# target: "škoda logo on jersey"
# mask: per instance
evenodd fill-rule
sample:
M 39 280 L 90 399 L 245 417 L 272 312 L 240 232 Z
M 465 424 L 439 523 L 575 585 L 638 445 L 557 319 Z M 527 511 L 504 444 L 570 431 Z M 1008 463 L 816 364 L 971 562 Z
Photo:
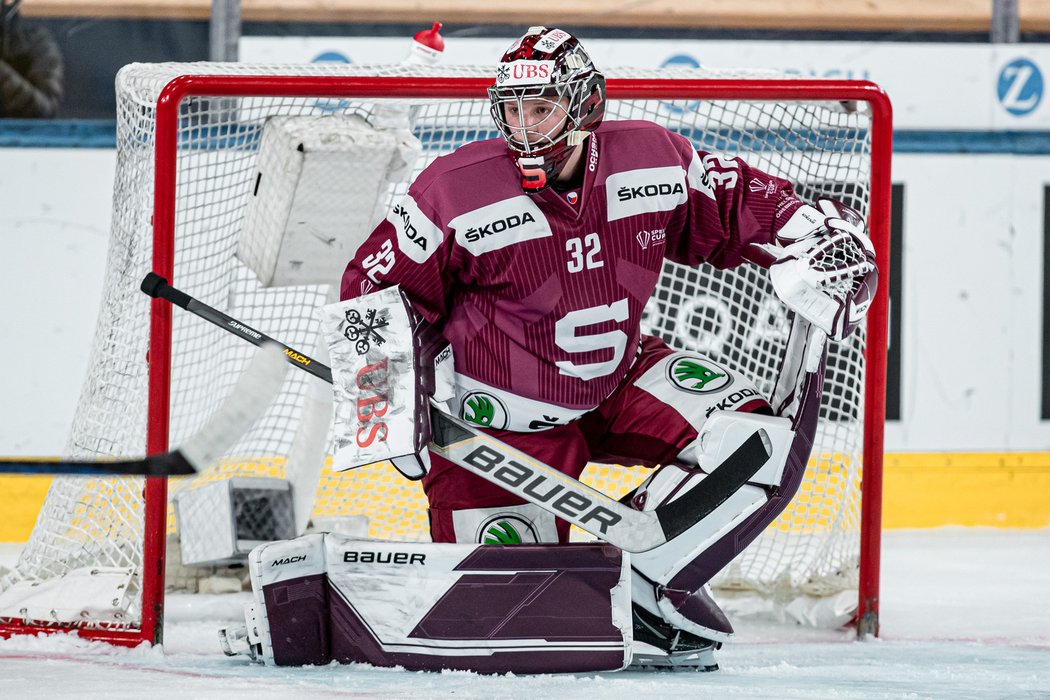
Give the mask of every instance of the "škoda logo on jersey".
M 387 218 L 396 231 L 399 249 L 415 262 L 422 264 L 433 254 L 443 239 L 442 231 L 424 215 L 410 194 L 392 208 Z
M 454 229 L 457 243 L 475 256 L 529 240 L 552 236 L 551 229 L 546 218 L 532 200 L 527 195 L 519 195 L 462 214 L 449 221 L 450 228 Z
M 673 210 L 687 201 L 684 169 L 679 166 L 662 167 L 638 169 L 615 173 L 606 179 L 606 194 L 609 222 L 635 215 Z
M 622 202 L 643 197 L 654 197 L 660 195 L 684 194 L 684 186 L 680 183 L 660 183 L 658 184 L 647 184 L 642 186 L 632 187 L 622 187 L 617 190 L 616 194 L 618 200 Z
M 521 214 L 516 214 L 481 225 L 476 228 L 471 228 L 466 231 L 465 236 L 468 241 L 472 242 L 476 242 L 487 236 L 495 235 L 514 228 L 530 223 L 535 223 L 535 217 L 529 212 L 525 212 Z

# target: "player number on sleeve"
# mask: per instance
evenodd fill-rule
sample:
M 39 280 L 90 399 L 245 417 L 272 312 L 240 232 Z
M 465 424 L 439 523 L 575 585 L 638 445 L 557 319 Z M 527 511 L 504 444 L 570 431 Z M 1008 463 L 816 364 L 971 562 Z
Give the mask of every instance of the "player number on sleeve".
M 577 363 L 570 361 L 555 362 L 561 373 L 584 380 L 588 380 L 607 375 L 615 370 L 622 361 L 629 337 L 621 330 L 617 329 L 602 333 L 578 334 L 579 329 L 586 326 L 612 321 L 619 323 L 628 319 L 629 311 L 627 299 L 622 299 L 610 305 L 601 305 L 570 312 L 560 319 L 555 325 L 555 342 L 557 346 L 568 353 L 592 352 L 607 349 L 612 350 L 612 357 L 606 361 L 586 363 Z
M 730 189 L 734 188 L 738 181 L 738 172 L 739 166 L 736 161 L 726 156 L 719 154 L 708 154 L 703 157 L 702 162 L 715 186 Z M 716 167 L 722 170 L 715 170 Z
M 590 233 L 583 237 L 575 237 L 566 241 L 566 249 L 570 257 L 568 261 L 568 271 L 572 273 L 579 272 L 585 269 L 594 269 L 603 267 L 604 263 L 598 256 L 601 250 L 601 243 L 597 233 Z
M 367 277 L 377 285 L 380 281 L 380 277 L 388 273 L 393 266 L 395 261 L 395 257 L 391 240 L 386 238 L 377 252 L 364 258 L 362 262 L 362 266 L 367 272 Z

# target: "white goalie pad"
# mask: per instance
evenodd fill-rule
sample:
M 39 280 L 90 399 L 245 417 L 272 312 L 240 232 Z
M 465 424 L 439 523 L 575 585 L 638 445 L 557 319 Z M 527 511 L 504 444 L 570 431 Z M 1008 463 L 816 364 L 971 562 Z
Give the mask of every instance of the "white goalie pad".
M 676 465 L 666 465 L 650 477 L 635 493 L 635 503 L 643 503 L 643 509 L 650 509 L 672 502 L 699 487 L 718 470 L 743 443 L 757 433 L 769 457 L 748 480 L 747 484 L 728 496 L 714 511 L 699 520 L 681 535 L 652 550 L 631 555 L 636 579 L 633 587 L 635 603 L 678 628 L 707 639 L 726 642 L 732 632 L 703 624 L 680 613 L 676 606 L 680 601 L 664 595 L 664 590 L 682 569 L 689 566 L 717 542 L 765 504 L 769 498 L 767 487 L 780 487 L 795 435 L 791 422 L 788 418 L 716 410 L 706 421 L 697 438 L 679 457 L 686 464 L 699 464 L 699 469 Z
M 377 129 L 356 115 L 328 115 L 301 117 L 271 117 L 264 123 L 236 255 L 256 274 L 263 287 L 308 284 L 330 284 L 339 278 L 347 262 L 380 218 L 388 186 L 406 179 L 422 146 L 409 130 Z
M 688 462 L 694 460 L 705 473 L 711 473 L 721 464 L 753 434 L 758 433 L 771 457 L 748 481 L 752 483 L 770 486 L 779 485 L 795 433 L 792 429 L 790 420 L 786 418 L 728 411 L 715 411 L 705 422 L 697 440 L 686 449 L 695 451 L 699 444 L 700 454 L 679 455 Z
M 249 561 L 254 603 L 247 615 L 247 637 L 266 664 L 284 666 L 341 662 L 403 667 L 410 670 L 468 670 L 483 673 L 536 673 L 619 670 L 629 663 L 632 635 L 628 557 L 613 547 L 598 544 L 493 546 L 464 544 L 430 544 L 365 540 L 329 533 L 262 545 L 251 552 Z

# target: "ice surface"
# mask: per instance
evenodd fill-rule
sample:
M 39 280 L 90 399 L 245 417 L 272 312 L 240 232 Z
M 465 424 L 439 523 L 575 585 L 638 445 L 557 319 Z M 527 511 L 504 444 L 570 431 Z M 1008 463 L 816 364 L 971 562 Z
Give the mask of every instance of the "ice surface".
M 737 638 L 718 653 L 721 669 L 713 674 L 628 672 L 599 674 L 488 677 L 462 672 L 418 673 L 356 665 L 303 668 L 266 668 L 220 654 L 216 631 L 223 621 L 235 619 L 247 594 L 169 597 L 164 648 L 117 649 L 64 636 L 0 640 L 0 697 L 157 698 L 420 698 L 599 698 L 603 700 L 673 698 L 948 698 L 1050 698 L 1050 612 L 1045 601 L 1050 590 L 1050 530 L 1020 531 L 952 528 L 935 530 L 886 532 L 883 539 L 882 638 L 856 642 L 851 630 L 821 630 L 778 624 L 762 612 L 740 617 L 743 606 L 733 602 Z M 0 565 L 11 565 L 16 549 L 0 547 Z

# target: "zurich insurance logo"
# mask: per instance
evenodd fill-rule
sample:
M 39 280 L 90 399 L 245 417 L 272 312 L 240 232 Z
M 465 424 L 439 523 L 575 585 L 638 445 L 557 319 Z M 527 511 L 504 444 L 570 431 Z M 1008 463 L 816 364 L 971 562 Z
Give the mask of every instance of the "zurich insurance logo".
M 1024 116 L 1034 111 L 1041 101 L 1044 90 L 1044 80 L 1038 65 L 1026 58 L 1018 58 L 1005 65 L 999 75 L 997 87 L 998 98 L 1004 109 L 1014 116 Z
M 661 68 L 685 68 L 692 69 L 699 68 L 701 64 L 695 57 L 687 54 L 674 54 L 661 63 Z M 673 114 L 681 114 L 695 112 L 698 108 L 700 104 L 699 100 L 685 101 L 663 102 L 660 104 L 669 112 Z
M 329 114 L 344 111 L 349 105 L 349 101 L 344 99 L 332 98 L 320 98 L 315 102 L 315 107 L 320 113 Z M 339 51 L 333 50 L 327 50 L 320 53 L 311 60 L 311 63 L 323 63 L 352 64 L 353 62 L 349 57 Z

